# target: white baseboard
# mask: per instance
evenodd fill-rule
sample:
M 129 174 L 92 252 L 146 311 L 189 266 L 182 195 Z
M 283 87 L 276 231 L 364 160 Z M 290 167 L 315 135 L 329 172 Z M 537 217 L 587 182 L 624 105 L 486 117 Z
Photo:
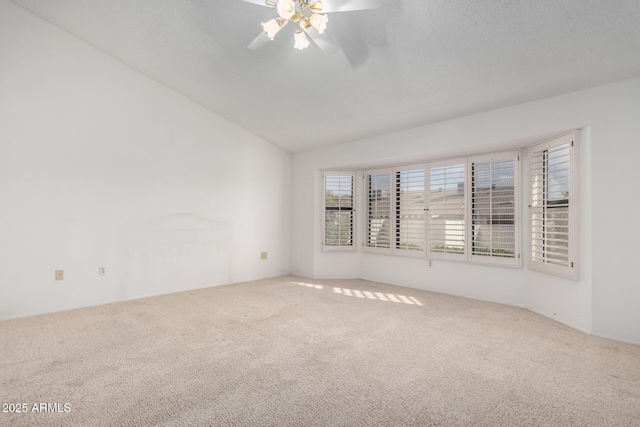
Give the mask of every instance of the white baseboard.
M 26 313 L 4 316 L 0 316 L 0 322 L 20 319 L 32 317 L 49 314 L 60 313 L 69 311 L 102 306 L 124 302 L 139 300 L 149 298 L 186 292 L 197 290 L 226 285 L 227 284 L 222 283 L 220 284 L 211 284 L 183 290 L 177 290 L 158 293 L 143 294 L 120 299 L 108 300 L 100 302 L 94 302 L 86 304 L 68 306 L 57 309 Z
M 592 335 L 592 331 L 575 325 L 570 322 L 549 313 L 548 313 L 528 307 L 525 307 L 527 310 L 562 324 L 570 328 L 580 332 L 588 335 Z
M 627 339 L 618 337 L 605 334 L 602 334 L 594 332 L 592 336 L 599 338 L 611 340 L 633 345 L 640 346 L 640 341 Z

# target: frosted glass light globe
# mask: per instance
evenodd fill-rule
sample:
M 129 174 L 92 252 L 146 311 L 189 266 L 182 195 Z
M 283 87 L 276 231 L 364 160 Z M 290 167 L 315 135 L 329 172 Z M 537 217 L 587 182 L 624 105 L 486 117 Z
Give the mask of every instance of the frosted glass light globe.
M 326 29 L 328 21 L 328 16 L 326 15 L 314 14 L 310 17 L 310 22 L 312 26 L 316 29 L 317 29 L 320 34 L 324 33 L 325 28 Z
M 305 34 L 301 31 L 296 31 L 295 35 L 295 39 L 294 48 L 301 50 L 307 48 L 310 44 Z
M 267 34 L 270 39 L 273 40 L 275 35 L 280 31 L 281 27 L 281 26 L 276 19 L 272 19 L 266 23 L 262 23 L 262 26 L 264 30 Z
M 293 0 L 278 0 L 277 6 L 276 8 L 277 12 L 281 18 L 289 20 L 295 13 L 295 4 Z

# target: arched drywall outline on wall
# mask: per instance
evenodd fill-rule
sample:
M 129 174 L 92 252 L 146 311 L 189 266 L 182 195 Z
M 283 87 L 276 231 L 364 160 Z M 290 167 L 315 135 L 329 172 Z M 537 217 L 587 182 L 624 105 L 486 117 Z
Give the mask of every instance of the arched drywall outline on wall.
M 132 297 L 126 294 L 128 289 L 142 289 L 145 296 L 231 283 L 232 271 L 232 227 L 228 222 L 214 221 L 194 214 L 174 214 L 152 220 L 127 223 L 123 228 L 123 247 L 124 275 L 121 285 L 121 297 Z

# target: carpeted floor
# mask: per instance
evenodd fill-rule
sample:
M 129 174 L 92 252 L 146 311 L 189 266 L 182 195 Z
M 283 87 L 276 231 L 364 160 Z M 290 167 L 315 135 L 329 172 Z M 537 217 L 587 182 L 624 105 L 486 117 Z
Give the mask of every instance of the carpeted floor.
M 360 280 L 313 280 L 289 276 L 280 278 L 213 288 L 0 323 L 0 402 L 8 412 L 25 403 L 27 413 L 0 412 L 0 425 L 93 425 L 348 426 L 640 426 L 640 347 L 589 337 L 526 310 Z

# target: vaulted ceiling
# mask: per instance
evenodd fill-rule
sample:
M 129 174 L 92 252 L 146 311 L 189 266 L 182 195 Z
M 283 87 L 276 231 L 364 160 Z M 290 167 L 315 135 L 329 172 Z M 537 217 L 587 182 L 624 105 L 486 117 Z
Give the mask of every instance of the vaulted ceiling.
M 330 13 L 327 31 L 342 48 L 337 54 L 326 55 L 315 44 L 302 51 L 293 49 L 293 27 L 288 25 L 263 49 L 255 52 L 246 47 L 261 31 L 260 23 L 275 17 L 274 9 L 237 0 L 11 0 L 17 4 L 220 115 L 288 151 L 299 152 L 453 118 L 640 76 L 640 0 L 383 0 L 379 10 Z

